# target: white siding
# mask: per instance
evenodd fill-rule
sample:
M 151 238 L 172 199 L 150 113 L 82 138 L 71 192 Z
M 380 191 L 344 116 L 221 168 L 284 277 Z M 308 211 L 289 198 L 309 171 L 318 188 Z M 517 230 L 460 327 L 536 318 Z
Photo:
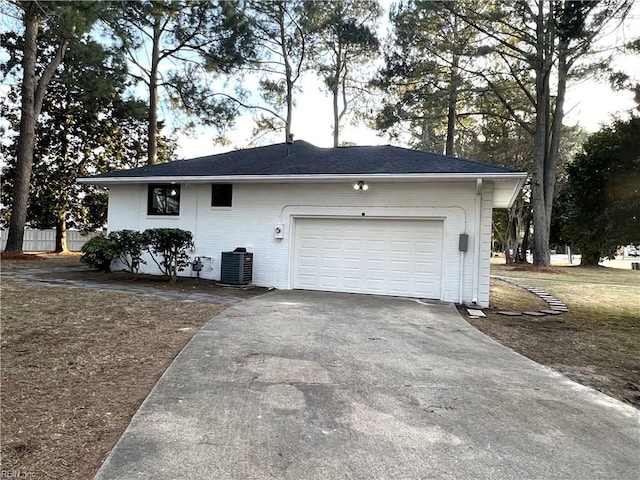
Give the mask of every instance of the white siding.
M 219 279 L 221 253 L 242 246 L 254 253 L 253 282 L 257 285 L 288 289 L 293 287 L 292 276 L 293 230 L 296 218 L 349 217 L 395 218 L 436 219 L 443 221 L 443 241 L 442 300 L 459 302 L 460 268 L 461 255 L 458 249 L 458 235 L 464 233 L 469 234 L 469 247 L 464 257 L 463 287 L 462 302 L 471 303 L 473 295 L 474 254 L 477 238 L 475 212 L 477 199 L 475 182 L 394 183 L 370 183 L 368 191 L 355 191 L 349 182 L 330 184 L 234 184 L 233 206 L 229 208 L 211 208 L 211 184 L 182 184 L 180 215 L 175 217 L 147 216 L 147 185 L 119 185 L 110 187 L 108 230 L 130 229 L 141 230 L 157 227 L 173 227 L 188 230 L 194 233 L 195 247 L 192 256 L 200 256 L 204 263 L 202 278 Z M 481 259 L 480 270 L 486 278 L 479 281 L 478 305 L 488 306 L 488 273 L 491 221 L 491 190 L 485 184 L 485 192 L 482 197 L 481 252 L 487 257 Z M 284 238 L 276 239 L 273 231 L 277 225 L 284 225 Z M 143 271 L 157 273 L 155 266 L 150 261 Z M 188 268 L 182 275 L 194 275 Z
M 482 306 L 487 307 L 488 305 L 490 289 L 490 269 L 491 247 L 492 218 L 493 190 L 490 185 L 484 186 L 482 194 L 481 225 L 481 233 L 479 281 L 479 290 L 478 294 L 479 302 Z

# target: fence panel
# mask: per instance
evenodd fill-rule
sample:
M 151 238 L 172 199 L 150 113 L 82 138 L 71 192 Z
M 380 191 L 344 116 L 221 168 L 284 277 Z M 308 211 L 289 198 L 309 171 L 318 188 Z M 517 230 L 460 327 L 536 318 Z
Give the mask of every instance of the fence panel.
M 25 229 L 23 244 L 23 251 L 31 252 L 40 251 L 53 251 L 55 248 L 55 238 L 56 234 L 55 229 L 35 230 L 37 229 Z M 69 230 L 67 233 L 67 246 L 70 251 L 80 251 L 81 247 L 89 240 L 94 237 L 101 234 L 101 232 L 91 232 L 84 235 L 80 232 L 76 230 Z M 8 234 L 8 230 L 0 230 L 1 246 L 1 250 L 5 249 Z

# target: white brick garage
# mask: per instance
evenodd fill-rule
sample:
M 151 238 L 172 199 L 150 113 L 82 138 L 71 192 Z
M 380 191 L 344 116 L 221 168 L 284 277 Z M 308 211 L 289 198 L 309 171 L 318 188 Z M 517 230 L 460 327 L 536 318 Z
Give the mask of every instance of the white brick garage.
M 221 253 L 242 246 L 254 255 L 252 283 L 261 286 L 288 289 L 300 288 L 416 297 L 487 306 L 489 302 L 489 271 L 492 208 L 509 208 L 526 177 L 524 173 L 468 160 L 388 146 L 319 148 L 299 140 L 291 144 L 278 144 L 104 174 L 79 180 L 109 187 L 108 230 L 172 227 L 192 231 L 195 245 L 189 254 L 191 260 L 198 258 L 204 263 L 200 278 L 217 280 L 221 278 Z M 174 209 L 161 212 L 151 200 L 172 193 Z M 142 273 L 159 273 L 152 261 L 142 267 Z M 458 248 L 461 236 L 468 240 L 466 247 Z M 225 190 L 224 203 L 214 194 Z M 188 267 L 180 275 L 195 275 Z
M 379 219 L 362 217 L 358 218 L 296 218 L 294 223 L 293 268 L 293 288 L 305 289 L 429 298 L 442 298 L 442 283 L 443 221 L 418 219 Z

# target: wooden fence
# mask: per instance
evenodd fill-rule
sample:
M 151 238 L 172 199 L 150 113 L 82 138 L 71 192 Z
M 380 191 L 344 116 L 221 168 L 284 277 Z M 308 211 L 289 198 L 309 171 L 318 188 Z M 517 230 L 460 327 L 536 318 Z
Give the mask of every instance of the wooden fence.
M 23 244 L 23 251 L 39 252 L 53 251 L 55 248 L 55 238 L 56 234 L 55 229 L 38 230 L 34 229 L 25 229 Z M 67 230 L 67 246 L 70 251 L 80 251 L 81 247 L 89 240 L 94 237 L 101 234 L 101 232 L 92 232 L 84 235 L 76 230 Z M 0 230 L 1 246 L 1 250 L 5 249 L 8 234 L 8 230 Z

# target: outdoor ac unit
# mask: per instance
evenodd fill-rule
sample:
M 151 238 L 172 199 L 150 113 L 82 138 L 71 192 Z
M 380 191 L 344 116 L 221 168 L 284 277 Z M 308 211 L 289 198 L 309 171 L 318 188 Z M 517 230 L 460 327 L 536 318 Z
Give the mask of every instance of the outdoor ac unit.
M 221 271 L 221 283 L 245 285 L 251 283 L 252 277 L 253 253 L 246 252 L 244 249 L 237 248 L 234 252 L 222 252 Z

